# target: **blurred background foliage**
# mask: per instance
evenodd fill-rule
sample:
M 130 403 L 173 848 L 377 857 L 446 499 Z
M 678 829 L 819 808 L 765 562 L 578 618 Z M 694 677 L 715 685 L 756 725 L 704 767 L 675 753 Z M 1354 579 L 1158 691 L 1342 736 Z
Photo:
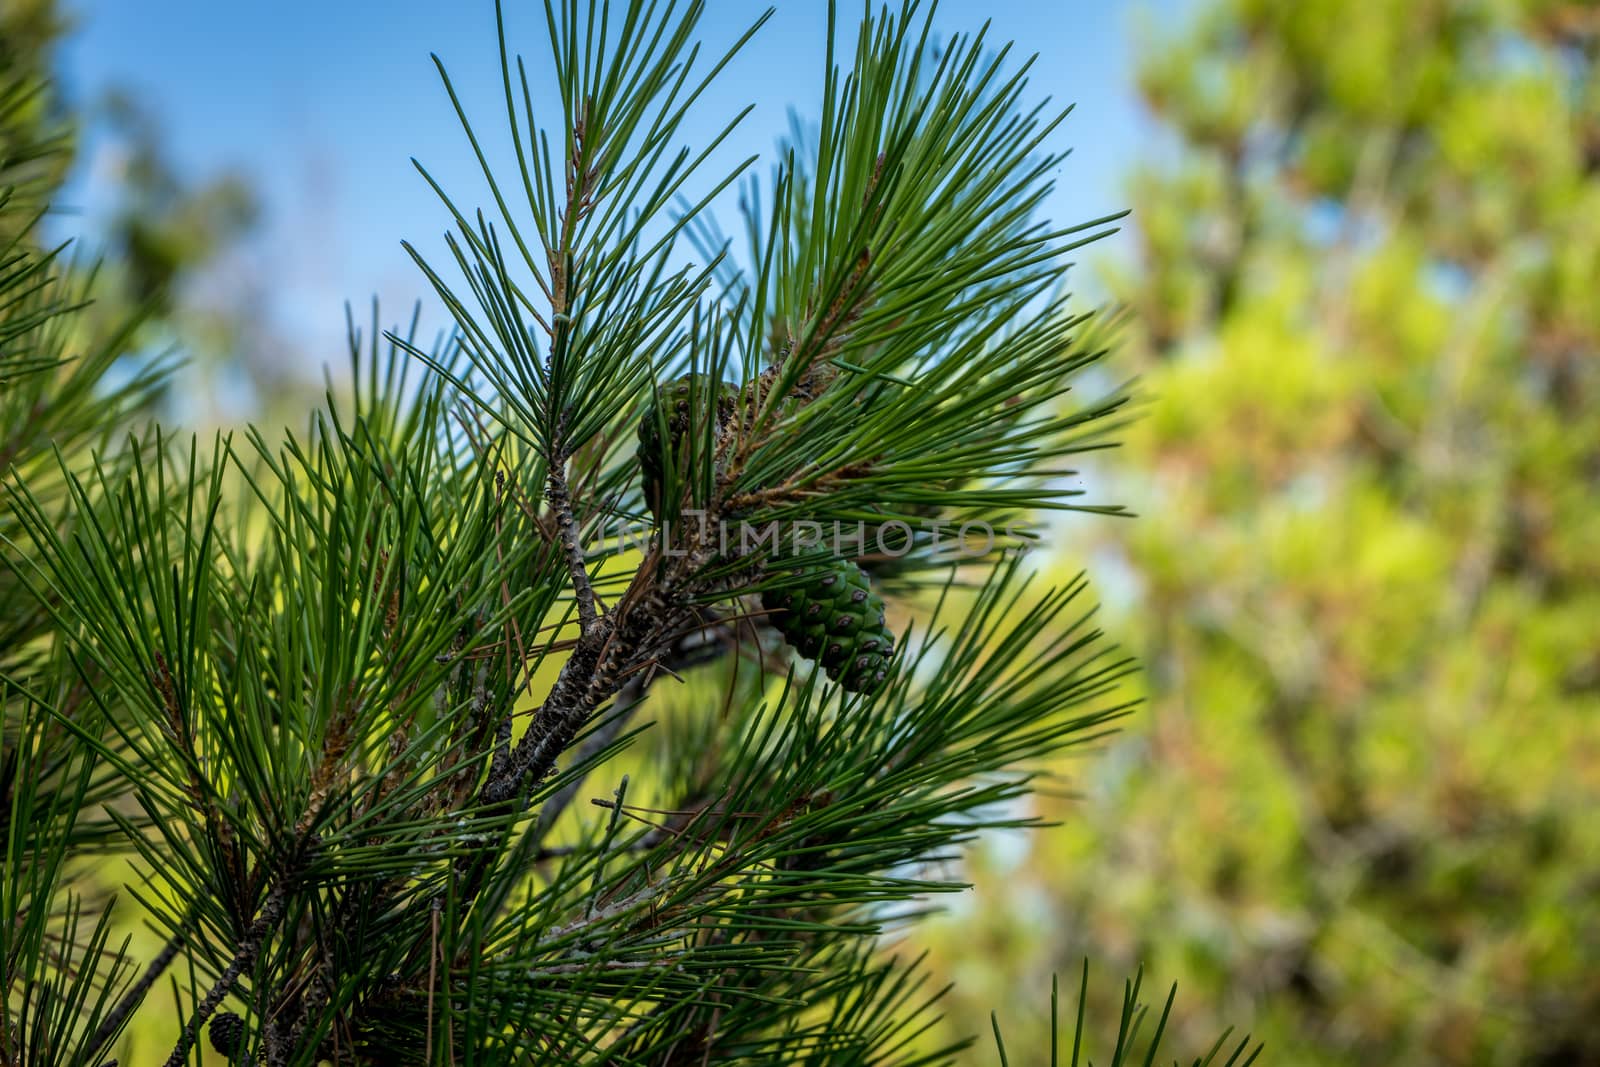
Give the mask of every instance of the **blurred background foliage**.
M 974 871 L 980 891 L 942 930 L 958 1025 L 973 1029 L 994 1003 L 1014 1004 L 1019 973 L 1038 984 L 1085 956 L 1109 970 L 1138 963 L 1179 984 L 1178 1024 L 1192 1036 L 1238 1022 L 1266 1041 L 1268 1060 L 1299 1064 L 1600 1064 L 1600 384 L 1600 6 L 1554 0 L 1206 0 L 1189 24 L 1142 49 L 1141 93 L 1165 131 L 1127 187 L 1136 220 L 1138 260 L 1105 273 L 1130 312 L 1123 358 L 1140 372 L 1146 410 L 1107 469 L 1141 517 L 1097 530 L 1100 571 L 1133 591 L 1113 624 L 1144 663 L 1148 706 L 1110 751 L 1067 769 L 1076 794 L 1047 810 L 1062 828 L 989 849 Z
M 321 385 L 306 378 L 304 361 L 284 343 L 263 310 L 262 292 L 269 283 L 246 247 L 265 219 L 253 178 L 233 168 L 200 174 L 185 173 L 169 147 L 159 118 L 131 90 L 114 86 L 90 99 L 76 98 L 59 74 L 59 50 L 78 20 L 71 5 L 51 0 L 0 0 L 0 49 L 8 66 L 35 79 L 32 91 L 0 108 L 0 133 L 10 146 L 31 143 L 49 150 L 31 153 L 0 177 L 0 185 L 16 185 L 50 213 L 31 236 L 39 244 L 55 217 L 83 210 L 62 192 L 70 173 L 92 165 L 113 167 L 115 197 L 93 229 L 93 246 L 68 246 L 62 252 L 80 279 L 94 273 L 92 307 L 72 320 L 88 345 L 137 323 L 123 347 L 138 360 L 178 353 L 184 365 L 160 399 L 164 413 L 201 428 L 251 417 L 290 415 L 297 424 Z M 89 140 L 98 148 L 92 160 L 82 151 Z
M 1600 1064 L 1600 615 L 1600 246 L 1600 6 L 1557 0 L 1199 0 L 1187 25 L 1149 34 L 1138 88 L 1163 130 L 1128 183 L 1135 256 L 1101 265 L 1103 284 L 1128 307 L 1120 366 L 1142 375 L 1143 416 L 1094 476 L 1142 515 L 1098 524 L 1050 564 L 1070 572 L 1088 555 L 1096 588 L 1113 593 L 1109 625 L 1147 666 L 1136 685 L 1149 702 L 1115 742 L 1061 770 L 1072 792 L 1044 806 L 1059 829 L 989 842 L 969 862 L 977 886 L 925 940 L 955 985 L 947 1026 L 973 1034 L 1000 1005 L 1012 1062 L 1040 1062 L 1050 972 L 1119 974 L 1144 964 L 1155 987 L 1180 982 L 1173 1020 L 1186 1047 L 1236 1023 L 1266 1040 L 1269 1063 Z M 246 175 L 179 175 L 153 118 L 128 97 L 68 102 L 43 89 L 0 113 L 8 146 L 66 139 L 92 121 L 120 143 L 121 192 L 94 312 L 79 328 L 107 333 L 136 322 L 135 351 L 181 346 L 192 367 L 162 402 L 192 425 L 212 420 L 218 392 L 243 379 L 250 409 L 299 419 L 308 397 L 253 299 L 263 284 L 229 258 L 262 219 Z M 44 77 L 65 23 L 50 0 L 0 0 L 0 52 Z M 42 201 L 58 188 L 71 156 L 57 151 L 18 163 L 1 177 Z
M 167 151 L 159 124 L 125 94 L 87 102 L 68 96 L 56 69 L 58 48 L 73 26 L 55 0 L 0 0 L 0 187 L 10 197 L 0 212 L 0 257 L 11 269 L 54 255 L 49 265 L 0 314 L 12 326 L 52 307 L 79 307 L 73 314 L 50 314 L 48 329 L 7 334 L 5 341 L 39 345 L 39 352 L 7 348 L 8 367 L 28 367 L 31 357 L 58 364 L 44 373 L 0 377 L 0 471 L 23 475 L 47 512 L 66 512 L 68 490 L 52 451 L 80 470 L 93 454 L 114 455 L 121 436 L 152 415 L 180 418 L 199 430 L 218 422 L 217 385 L 249 366 L 250 338 L 262 334 L 262 325 L 248 302 L 226 295 L 231 258 L 259 220 L 250 182 L 241 175 L 182 176 Z M 83 166 L 82 142 L 93 126 L 119 167 L 112 219 L 96 248 L 58 244 L 46 235 L 52 215 L 75 210 L 61 195 L 72 169 Z M 32 597 L 20 594 L 14 573 L 0 567 L 0 672 L 21 675 L 41 651 L 48 618 Z M 133 878 L 133 869 L 119 858 L 99 857 L 96 877 L 77 883 L 91 913 Z M 137 907 L 117 911 L 116 941 L 127 935 L 133 958 L 148 960 L 160 950 L 163 939 L 139 924 Z M 147 1057 L 171 1029 L 154 1010 L 136 1019 L 126 1050 Z M 302 383 L 255 393 L 258 410 L 289 409 L 301 420 L 308 398 Z M 10 508 L 0 511 L 0 537 L 20 543 L 24 538 Z

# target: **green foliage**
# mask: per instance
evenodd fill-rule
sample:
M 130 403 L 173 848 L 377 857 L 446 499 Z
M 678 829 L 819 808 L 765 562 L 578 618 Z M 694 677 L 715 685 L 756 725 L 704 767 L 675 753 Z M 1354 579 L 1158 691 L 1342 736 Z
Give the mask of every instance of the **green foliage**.
M 1600 227 L 1600 24 L 1585 4 L 1210 0 L 1187 29 L 1147 55 L 1140 86 L 1182 151 L 1134 177 L 1142 251 L 1135 269 L 1112 279 L 1130 306 L 1129 346 L 1145 372 L 1146 412 L 1109 475 L 1142 486 L 1141 519 L 1103 547 L 1136 581 L 1124 628 L 1148 665 L 1150 726 L 1086 776 L 1081 801 L 1050 808 L 1069 828 L 1040 841 L 1024 867 L 979 869 L 996 916 L 1050 901 L 1037 955 L 1010 955 L 1006 968 L 1043 969 L 1080 953 L 1177 977 L 1186 994 L 1174 1021 L 1189 1036 L 1246 1015 L 1269 1047 L 1299 1063 L 1578 1064 L 1600 1059 L 1600 919 L 1593 906 L 1600 710 L 1594 619 L 1600 618 L 1600 513 L 1593 505 L 1600 459 Z M 963 1023 L 973 1025 L 994 993 L 969 981 Z
M 98 1065 L 97 1049 L 121 1030 L 114 999 L 132 978 L 133 963 L 113 936 L 111 905 L 99 886 L 82 878 L 84 861 L 115 846 L 121 838 L 114 809 L 126 798 L 127 785 L 78 738 L 115 750 L 115 724 L 87 712 L 93 675 L 77 674 L 51 640 L 50 616 L 60 602 L 50 595 L 29 596 L 25 557 L 36 547 L 16 511 L 0 507 L 0 772 L 0 984 L 0 1063 Z M 107 374 L 122 358 L 127 328 L 102 337 L 81 328 L 88 280 L 66 272 L 57 251 L 38 247 L 37 225 L 63 173 L 72 144 L 42 64 L 55 29 L 48 5 L 11 5 L 0 12 L 0 476 L 28 479 L 39 518 L 52 539 L 70 538 L 95 522 L 94 512 L 73 508 L 69 480 L 58 473 L 65 456 L 79 463 L 97 449 L 109 469 L 122 462 L 112 437 L 155 396 L 164 368 L 133 366 L 115 382 Z
M 1082 581 L 1039 592 L 1008 543 L 965 570 L 919 571 L 938 603 L 865 678 L 823 648 L 820 672 L 783 665 L 753 603 L 781 583 L 764 553 L 724 554 L 710 530 L 723 522 L 855 520 L 874 530 L 928 512 L 1004 516 L 1084 506 L 1058 467 L 1091 447 L 1115 397 L 1057 416 L 1066 383 L 1096 359 L 1076 318 L 1037 298 L 1058 292 L 1077 233 L 1030 221 L 1057 155 L 1042 147 L 1060 118 L 1022 106 L 1025 79 L 978 37 L 931 46 L 933 24 L 912 4 L 863 18 L 855 56 L 824 71 L 821 138 L 785 150 L 770 220 L 750 212 L 755 259 L 680 267 L 676 237 L 715 231 L 696 211 L 739 174 L 702 174 L 709 151 L 678 146 L 681 121 L 723 63 L 699 64 L 696 2 L 679 11 L 635 0 L 614 10 L 546 5 L 555 79 L 537 94 L 501 39 L 507 125 L 518 166 L 509 186 L 484 166 L 497 221 L 446 202 L 458 277 L 424 264 L 457 328 L 432 348 L 403 332 L 351 331 L 352 390 L 313 415 L 305 432 L 193 438 L 153 426 L 112 439 L 158 379 L 112 389 L 107 359 L 64 359 L 48 325 L 81 314 L 71 304 L 0 301 L 21 355 L 5 376 L 39 392 L 6 394 L 5 569 L 19 616 L 4 644 L 6 865 L 0 1060 L 34 1065 L 105 1063 L 132 1017 L 165 1028 L 168 1067 L 194 1062 L 205 1042 L 237 1063 L 945 1064 L 966 1040 L 928 1043 L 939 997 L 922 964 L 885 955 L 878 937 L 921 918 L 930 897 L 963 889 L 942 864 L 984 830 L 1035 825 L 1015 813 L 1043 759 L 1103 736 L 1129 709 L 1120 687 L 1131 666 L 1095 630 Z M 138 966 L 73 895 L 90 850 L 113 850 L 134 872 L 124 897 L 166 944 Z M 650 406 L 664 461 L 649 508 L 662 520 L 700 504 L 705 524 L 654 523 L 642 552 L 607 537 L 645 503 L 630 435 Z M 721 390 L 691 391 L 681 450 L 654 383 L 683 372 L 743 382 L 736 409 L 717 419 Z M 796 555 L 782 566 L 836 576 L 857 634 L 887 630 L 854 565 Z M 685 682 L 686 713 L 647 720 L 672 700 L 668 677 Z M 26 294 L 43 268 L 0 275 Z
M 1137 1061 L 1151 1067 L 1160 1049 L 1176 995 L 1176 986 L 1172 987 L 1154 1028 L 1145 1035 L 1150 1007 L 1138 1000 L 1143 977 L 1142 971 L 1124 985 L 1121 1011 L 1110 1054 L 1109 1067 L 1121 1067 Z M 1251 1049 L 1248 1035 L 1233 1046 L 1227 1045 L 1231 1033 L 1225 1030 L 1205 1056 L 1193 1059 L 1193 1067 L 1250 1067 L 1260 1055 L 1261 1045 Z M 1078 1067 L 1089 1036 L 1086 1025 L 1089 966 L 1085 960 L 1078 996 L 1078 1007 L 1072 1035 L 1070 1066 Z M 1062 1043 L 1059 1033 L 1060 1012 L 1057 978 L 1052 974 L 1051 983 L 1049 1040 L 1048 1047 L 1050 1067 L 1057 1067 L 1061 1063 Z M 1009 1060 L 997 1012 L 990 1015 L 1001 1067 L 1009 1067 Z M 1228 1052 L 1227 1060 L 1217 1060 L 1224 1052 Z M 1145 1054 L 1140 1061 L 1138 1052 L 1142 1046 Z

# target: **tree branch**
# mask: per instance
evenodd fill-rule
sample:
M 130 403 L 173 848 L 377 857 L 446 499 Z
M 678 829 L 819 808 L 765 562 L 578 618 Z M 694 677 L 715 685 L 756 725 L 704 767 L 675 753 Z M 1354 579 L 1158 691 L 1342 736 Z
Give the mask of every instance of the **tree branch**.
M 631 719 L 633 712 L 642 701 L 648 689 L 649 674 L 641 672 L 630 677 L 618 692 L 611 717 L 578 747 L 573 763 L 581 765 L 613 743 Z M 560 816 L 575 798 L 587 775 L 578 774 L 542 805 L 538 819 L 537 835 L 542 841 Z
M 120 1029 L 134 1010 L 140 1005 L 150 989 L 176 957 L 185 939 L 185 934 L 180 932 L 169 939 L 138 980 L 128 990 L 109 1013 L 102 1019 L 82 1051 L 87 1060 L 106 1046 Z
M 244 970 L 253 965 L 262 944 L 284 910 L 285 889 L 281 881 L 269 893 L 258 916 L 247 931 L 230 963 L 197 1007 L 173 1051 L 165 1063 L 165 1067 L 184 1067 L 189 1051 L 197 1040 L 200 1029 L 230 992 Z
M 647 694 L 655 672 L 647 668 L 629 677 L 618 691 L 611 717 L 578 748 L 573 760 L 574 764 L 581 765 L 611 745 L 630 722 L 634 711 Z M 680 639 L 673 648 L 670 664 L 664 663 L 663 667 L 670 670 L 679 670 L 717 659 L 726 651 L 726 642 L 720 624 L 715 633 L 691 644 L 685 639 Z M 575 798 L 587 776 L 578 774 L 542 805 L 538 821 L 538 836 L 542 840 Z M 698 629 L 688 636 L 700 636 L 704 632 Z
M 559 455 L 550 457 L 546 496 L 551 506 L 573 586 L 581 628 L 585 635 L 595 629 L 598 619 L 595 596 L 587 568 L 575 518 L 565 472 L 565 459 Z

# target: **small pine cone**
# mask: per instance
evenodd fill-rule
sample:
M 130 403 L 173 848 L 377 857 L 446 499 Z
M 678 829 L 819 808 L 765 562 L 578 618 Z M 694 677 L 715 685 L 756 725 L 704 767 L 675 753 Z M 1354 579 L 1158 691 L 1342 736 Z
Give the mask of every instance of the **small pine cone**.
M 244 1046 L 245 1038 L 245 1024 L 240 1015 L 232 1012 L 224 1012 L 214 1016 L 209 1025 L 209 1039 L 214 1050 L 232 1060 Z
M 804 656 L 819 661 L 830 677 L 848 691 L 870 693 L 876 691 L 886 678 L 889 661 L 894 653 L 893 635 L 885 622 L 883 601 L 871 590 L 864 572 L 852 562 L 837 560 L 824 565 L 792 569 L 790 582 L 763 592 L 763 605 L 771 614 L 769 618 L 789 643 Z
M 658 386 L 651 404 L 639 422 L 637 454 L 646 504 L 654 516 L 662 513 L 661 486 L 667 464 L 676 462 L 676 451 L 685 433 L 689 430 L 693 413 L 691 404 L 702 408 L 705 403 L 701 391 L 709 388 L 709 376 L 689 374 Z M 738 396 L 738 389 L 730 383 L 722 382 L 718 384 L 717 415 L 719 425 L 732 415 Z M 662 445 L 659 421 L 664 421 L 668 432 L 668 448 Z

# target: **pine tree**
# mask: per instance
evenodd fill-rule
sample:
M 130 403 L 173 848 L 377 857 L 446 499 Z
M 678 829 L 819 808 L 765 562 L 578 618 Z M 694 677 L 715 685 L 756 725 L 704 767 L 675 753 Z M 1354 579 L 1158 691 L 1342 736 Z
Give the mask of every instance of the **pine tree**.
M 494 207 L 469 213 L 442 189 L 453 265 L 420 263 L 455 325 L 432 346 L 410 331 L 351 330 L 350 390 L 332 394 L 304 431 L 195 440 L 152 427 L 115 439 L 155 374 L 58 410 L 70 299 L 27 296 L 50 259 L 19 248 L 5 286 L 4 440 L 21 442 L 4 486 L 11 625 L 3 645 L 7 840 L 0 1063 L 104 1065 L 132 1017 L 166 1020 L 174 1066 L 211 1050 L 233 1063 L 939 1064 L 961 1046 L 926 1043 L 938 996 L 920 963 L 881 952 L 878 939 L 961 886 L 940 865 L 985 828 L 1007 825 L 1042 759 L 1105 734 L 1127 710 L 1117 686 L 1131 667 L 1096 631 L 1083 582 L 1036 591 L 1009 523 L 1045 509 L 1096 510 L 1059 478 L 1061 465 L 1098 446 L 1119 397 L 1076 402 L 1064 392 L 1100 354 L 1059 299 L 1068 254 L 1114 220 L 1060 229 L 1033 218 L 1057 160 L 1058 113 L 1025 104 L 1026 72 L 977 34 L 940 41 L 915 3 L 862 19 L 851 57 L 829 52 L 817 130 L 792 137 L 768 183 L 705 170 L 713 145 L 680 146 L 681 122 L 728 59 L 701 59 L 697 2 L 680 11 L 634 1 L 598 15 L 591 5 L 547 4 L 554 85 L 537 87 L 500 37 L 512 175 L 495 173 L 480 131 L 457 105 Z M 167 947 L 139 962 L 110 945 L 107 904 L 76 892 L 86 859 L 118 849 L 134 863 L 127 895 Z M 907 562 L 898 579 L 933 602 L 916 622 L 863 596 L 874 554 Z M 953 561 L 920 527 L 930 514 L 1005 530 L 983 552 Z M 796 587 L 834 611 L 830 634 L 859 641 L 848 660 L 789 619 Z M 732 254 L 702 208 L 741 179 L 748 248 Z M 1130 986 L 1113 1061 L 1132 1056 L 1144 1011 Z M 80 357 L 70 366 L 104 386 L 103 363 Z M 47 396 L 54 428 L 28 422 Z M 680 238 L 712 253 L 685 264 Z M 846 525 L 849 545 L 815 533 Z

